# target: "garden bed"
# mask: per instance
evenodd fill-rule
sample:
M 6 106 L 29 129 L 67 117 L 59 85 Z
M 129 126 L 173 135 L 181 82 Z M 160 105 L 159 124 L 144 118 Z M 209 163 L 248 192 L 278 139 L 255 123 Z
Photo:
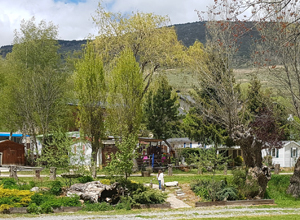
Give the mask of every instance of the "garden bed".
M 224 206 L 233 205 L 237 206 L 252 205 L 270 205 L 275 204 L 274 201 L 274 199 L 261 199 L 257 200 L 240 200 L 228 201 L 224 201 L 206 202 L 197 202 L 195 203 L 195 207 L 199 207 L 214 206 Z
M 2 213 L 9 214 L 24 214 L 28 213 L 27 211 L 27 207 L 15 207 L 11 208 L 8 210 L 6 210 Z M 60 208 L 55 208 L 53 209 L 53 213 L 70 212 L 74 212 L 78 211 L 82 209 L 82 207 L 58 207 Z

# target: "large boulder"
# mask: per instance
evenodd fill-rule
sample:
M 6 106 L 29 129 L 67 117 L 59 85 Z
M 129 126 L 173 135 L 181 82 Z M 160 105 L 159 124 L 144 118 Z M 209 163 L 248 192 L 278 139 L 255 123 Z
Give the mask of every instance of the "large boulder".
M 291 194 L 292 196 L 296 198 L 300 197 L 300 156 L 295 164 L 294 173 L 290 179 L 290 184 L 287 190 L 287 194 Z
M 71 196 L 75 194 L 79 196 L 81 200 L 88 201 L 95 203 L 104 201 L 108 201 L 114 203 L 119 199 L 119 195 L 117 189 L 117 187 L 118 183 L 114 183 L 110 185 L 103 184 L 99 181 L 92 181 L 94 182 L 82 183 L 78 183 L 71 186 L 67 191 L 67 196 Z

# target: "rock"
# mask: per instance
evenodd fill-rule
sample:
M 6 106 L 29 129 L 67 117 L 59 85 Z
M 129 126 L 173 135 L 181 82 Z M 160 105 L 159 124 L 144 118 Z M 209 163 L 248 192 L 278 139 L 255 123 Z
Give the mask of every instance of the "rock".
M 39 192 L 40 190 L 40 188 L 38 187 L 33 187 L 33 188 L 29 190 L 32 192 Z
M 79 201 L 81 204 L 82 206 L 84 204 L 84 200 L 79 200 Z
M 177 196 L 182 196 L 186 194 L 180 189 L 181 190 L 177 190 L 176 193 Z
M 174 181 L 172 182 L 165 182 L 165 186 L 168 187 L 174 187 L 178 186 L 178 181 Z
M 300 157 L 299 157 L 295 165 L 294 172 L 290 179 L 290 184 L 287 190 L 287 194 L 291 194 L 292 196 L 296 198 L 300 197 Z
M 114 183 L 110 185 L 107 185 L 103 184 L 99 181 L 92 181 L 94 182 L 82 183 L 78 183 L 71 186 L 67 191 L 67 196 L 71 196 L 75 194 L 79 196 L 80 198 L 81 199 L 85 201 L 89 201 L 93 203 L 102 202 L 100 201 L 105 201 L 106 198 L 111 198 L 112 203 L 115 197 L 117 197 L 117 191 L 116 186 L 117 188 L 117 183 Z

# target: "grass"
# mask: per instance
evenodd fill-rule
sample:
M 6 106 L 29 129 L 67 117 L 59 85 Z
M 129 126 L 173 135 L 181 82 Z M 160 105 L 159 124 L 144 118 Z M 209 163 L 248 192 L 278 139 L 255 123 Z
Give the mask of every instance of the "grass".
M 266 198 L 270 198 L 275 200 L 275 202 L 277 205 L 277 207 L 287 207 L 300 208 L 300 199 L 296 199 L 294 198 L 290 195 L 286 194 L 286 191 L 290 183 L 290 179 L 291 175 L 272 175 L 272 177 L 268 184 L 268 187 L 266 193 Z

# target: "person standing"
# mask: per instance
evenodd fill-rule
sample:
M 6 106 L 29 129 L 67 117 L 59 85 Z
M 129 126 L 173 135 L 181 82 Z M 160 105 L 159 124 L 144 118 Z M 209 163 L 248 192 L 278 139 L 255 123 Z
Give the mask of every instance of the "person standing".
M 162 191 L 164 184 L 164 175 L 161 169 L 160 171 L 159 169 L 157 177 L 159 184 L 159 189 L 161 189 Z

